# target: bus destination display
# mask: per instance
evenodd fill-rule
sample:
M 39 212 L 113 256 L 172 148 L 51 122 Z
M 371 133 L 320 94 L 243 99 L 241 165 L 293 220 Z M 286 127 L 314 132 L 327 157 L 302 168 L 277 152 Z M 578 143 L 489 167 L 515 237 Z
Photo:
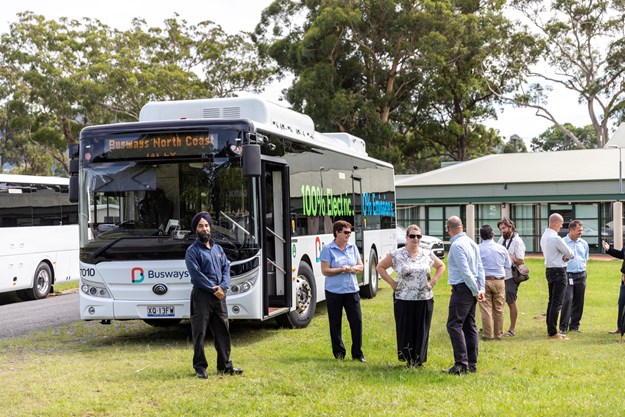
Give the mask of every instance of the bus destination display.
M 170 133 L 144 134 L 138 136 L 134 135 L 128 136 L 117 136 L 105 139 L 104 150 L 109 159 L 156 158 L 164 158 L 180 156 L 198 155 L 211 153 L 218 149 L 217 142 L 217 135 L 204 132 L 174 132 Z

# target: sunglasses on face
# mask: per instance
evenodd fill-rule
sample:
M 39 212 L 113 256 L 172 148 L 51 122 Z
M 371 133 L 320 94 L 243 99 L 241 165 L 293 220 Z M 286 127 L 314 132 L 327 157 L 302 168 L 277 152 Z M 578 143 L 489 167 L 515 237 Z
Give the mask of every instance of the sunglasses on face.
M 348 230 L 343 230 L 342 233 L 344 233 L 346 235 L 351 235 L 352 231 Z
M 409 234 L 408 236 L 409 238 L 414 239 L 416 238 L 420 240 L 422 237 L 422 235 L 420 234 Z

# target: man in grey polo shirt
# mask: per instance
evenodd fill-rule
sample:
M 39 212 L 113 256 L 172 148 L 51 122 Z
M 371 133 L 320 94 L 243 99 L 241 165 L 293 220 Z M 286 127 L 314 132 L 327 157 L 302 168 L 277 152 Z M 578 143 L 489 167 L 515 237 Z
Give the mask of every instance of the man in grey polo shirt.
M 549 337 L 553 339 L 568 339 L 565 335 L 558 333 L 558 318 L 563 302 L 566 289 L 566 268 L 568 260 L 573 259 L 574 255 L 572 251 L 562 238 L 558 234 L 563 224 L 563 217 L 557 213 L 552 213 L 549 218 L 549 226 L 542 235 L 540 245 L 543 253 L 546 270 L 546 278 L 548 283 L 549 299 L 547 307 L 546 318 L 547 329 Z

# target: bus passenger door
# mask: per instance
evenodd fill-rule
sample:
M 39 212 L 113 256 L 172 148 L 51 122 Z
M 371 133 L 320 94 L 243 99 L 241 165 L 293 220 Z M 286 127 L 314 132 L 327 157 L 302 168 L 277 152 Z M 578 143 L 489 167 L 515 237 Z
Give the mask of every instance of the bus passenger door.
M 291 265 L 290 248 L 291 244 L 289 206 L 289 170 L 285 162 L 281 159 L 264 157 L 262 163 L 262 212 L 263 266 L 263 316 L 267 318 L 283 313 L 289 309 L 291 302 Z

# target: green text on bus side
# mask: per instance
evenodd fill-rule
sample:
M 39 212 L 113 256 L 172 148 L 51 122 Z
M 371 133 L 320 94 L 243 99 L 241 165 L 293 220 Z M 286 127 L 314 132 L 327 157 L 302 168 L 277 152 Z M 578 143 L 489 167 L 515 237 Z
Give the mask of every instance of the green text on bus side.
M 334 196 L 331 188 L 327 188 L 324 195 L 323 190 L 319 187 L 307 185 L 302 185 L 301 189 L 303 204 L 303 214 L 307 216 L 346 216 L 353 215 L 352 202 L 347 193 Z

